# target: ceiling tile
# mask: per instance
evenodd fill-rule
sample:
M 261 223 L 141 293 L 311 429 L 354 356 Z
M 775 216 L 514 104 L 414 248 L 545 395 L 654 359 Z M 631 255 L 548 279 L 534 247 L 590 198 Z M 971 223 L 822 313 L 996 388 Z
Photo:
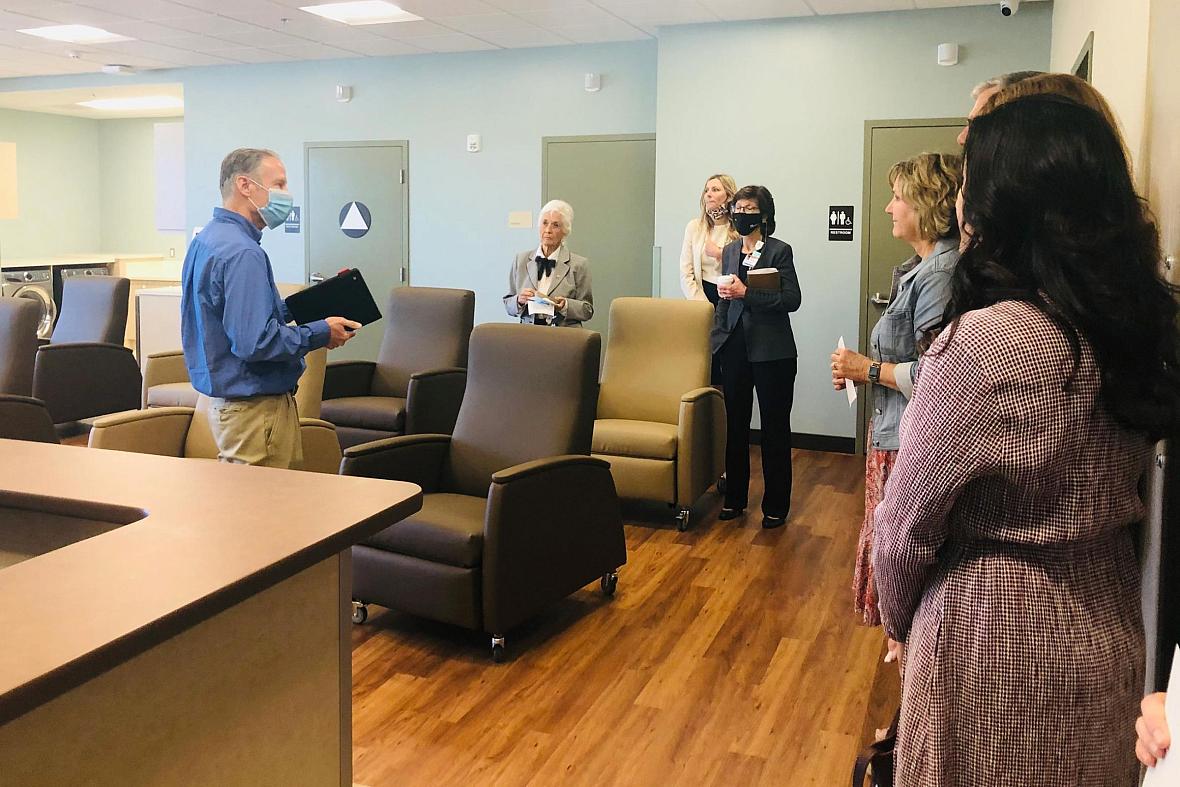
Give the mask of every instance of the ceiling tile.
M 427 51 L 412 43 L 374 36 L 361 39 L 343 42 L 339 46 L 343 46 L 351 51 L 370 56 L 396 56 L 412 54 L 420 54 Z
M 203 35 L 179 32 L 174 32 L 174 35 L 157 40 L 152 42 L 179 49 L 195 52 L 204 52 L 237 46 L 238 43 L 225 39 Z
M 551 29 L 568 26 L 586 26 L 615 23 L 619 21 L 618 17 L 600 8 L 587 4 L 541 11 L 521 12 L 515 15 L 540 27 Z
M 645 26 L 688 24 L 719 21 L 719 17 L 702 3 L 687 0 L 671 3 L 644 2 L 632 3 L 627 0 L 599 0 L 598 4 L 630 23 Z
M 762 19 L 799 16 L 814 16 L 813 10 L 802 0 L 710 0 L 708 7 L 722 19 L 728 21 Z
M 828 15 L 913 10 L 915 6 L 913 0 L 808 0 L 809 4 L 817 15 Z
M 424 37 L 412 39 L 415 46 L 422 47 L 425 51 L 436 52 L 460 52 L 493 50 L 501 48 L 493 44 L 474 37 L 459 33 L 446 34 L 448 35 Z
M 497 32 L 524 31 L 537 30 L 536 26 L 514 15 L 501 13 L 448 17 L 438 20 L 444 25 L 457 31 L 483 36 L 482 33 Z
M 246 25 L 241 21 L 211 14 L 204 16 L 169 20 L 167 26 L 187 32 L 218 36 L 229 30 L 240 30 Z
M 410 40 L 430 36 L 441 36 L 453 34 L 454 30 L 434 22 L 425 20 L 366 26 L 367 31 L 376 35 L 397 40 Z
M 289 55 L 296 59 L 303 60 L 332 59 L 357 58 L 358 54 L 344 49 L 311 42 L 305 42 L 301 44 L 267 47 L 271 51 Z
M 125 55 L 132 55 L 164 62 L 180 62 L 172 58 L 185 50 L 157 43 L 138 41 L 129 41 L 127 42 L 118 42 L 104 47 L 101 52 L 93 50 L 88 54 L 93 59 L 105 58 L 105 62 L 123 62 L 119 58 Z
M 209 54 L 244 63 L 256 63 L 290 61 L 296 59 L 292 56 L 269 51 L 264 49 L 245 47 L 238 47 L 229 49 L 214 51 Z
M 918 9 L 926 9 L 969 6 L 978 5 L 999 5 L 995 0 L 915 0 L 915 4 Z
M 649 34 L 641 29 L 623 22 L 612 24 L 583 26 L 561 27 L 554 31 L 576 43 L 594 43 L 641 40 L 651 38 Z
M 438 21 L 439 17 L 461 16 L 492 13 L 498 11 L 495 6 L 482 0 L 397 0 L 396 4 L 404 10 L 427 19 Z
M 4 11 L 0 11 L 0 31 L 16 30 L 42 26 L 46 24 L 44 20 L 35 18 L 31 16 Z
M 107 25 L 121 21 L 127 21 L 129 17 L 124 15 L 64 2 L 45 2 L 21 12 L 22 14 L 45 20 L 49 23 L 60 24 L 78 24 L 89 25 L 103 28 Z
M 81 0 L 81 4 L 91 8 L 117 13 L 138 20 L 151 21 L 160 21 L 177 18 L 192 17 L 206 12 L 165 0 Z
M 186 31 L 182 30 L 160 23 L 148 21 L 137 21 L 133 20 L 110 25 L 107 29 L 114 33 L 140 40 L 156 41 L 169 37 L 191 35 Z
M 589 5 L 602 5 L 591 0 L 554 0 L 485 0 L 501 10 L 513 13 L 558 10 L 563 8 L 578 7 Z
M 275 50 L 280 46 L 296 46 L 310 42 L 298 37 L 292 36 L 269 29 L 256 26 L 243 22 L 238 22 L 236 27 L 226 29 L 214 36 L 231 42 Z
M 523 48 L 556 46 L 571 43 L 569 40 L 555 33 L 537 28 L 533 28 L 530 30 L 526 29 L 480 33 L 479 38 L 505 48 Z

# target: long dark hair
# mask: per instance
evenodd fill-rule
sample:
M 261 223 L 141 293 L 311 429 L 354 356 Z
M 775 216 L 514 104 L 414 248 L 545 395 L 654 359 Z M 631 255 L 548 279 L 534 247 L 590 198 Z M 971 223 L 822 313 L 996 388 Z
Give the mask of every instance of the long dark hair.
M 1032 303 L 1062 329 L 1074 353 L 1070 384 L 1080 364 L 1083 338 L 1092 347 L 1100 373 L 1103 402 L 1118 423 L 1156 438 L 1175 429 L 1180 419 L 1180 338 L 1178 334 L 1176 289 L 1161 279 L 1159 235 L 1144 201 L 1136 194 L 1119 137 L 1097 112 L 1060 97 L 1045 95 L 1018 99 L 974 119 L 965 147 L 964 217 L 973 235 L 951 278 L 952 301 L 947 315 L 955 323 L 963 313 L 1010 299 Z

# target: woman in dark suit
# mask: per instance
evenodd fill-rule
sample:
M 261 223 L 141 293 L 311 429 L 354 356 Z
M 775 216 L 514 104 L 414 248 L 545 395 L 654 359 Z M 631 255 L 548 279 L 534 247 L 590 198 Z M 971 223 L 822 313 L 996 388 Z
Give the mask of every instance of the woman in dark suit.
M 792 483 L 790 415 L 798 358 L 789 315 L 800 307 L 801 295 L 790 245 L 769 235 L 775 231 L 774 204 L 771 193 L 763 186 L 746 186 L 738 191 L 730 205 L 731 221 L 741 237 L 724 247 L 711 345 L 713 353 L 720 356 L 727 414 L 726 495 L 719 519 L 728 520 L 741 516 L 747 504 L 749 477 L 749 432 L 754 393 L 757 389 L 761 419 L 761 448 L 765 491 L 762 503 L 763 528 L 775 528 L 784 525 L 790 509 Z

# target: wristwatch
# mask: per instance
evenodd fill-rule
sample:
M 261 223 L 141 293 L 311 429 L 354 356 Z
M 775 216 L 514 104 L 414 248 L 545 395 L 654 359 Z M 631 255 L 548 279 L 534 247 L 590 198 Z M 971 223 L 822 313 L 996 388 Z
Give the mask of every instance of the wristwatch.
M 868 377 L 870 382 L 874 384 L 879 384 L 882 365 L 878 362 L 872 362 L 868 371 Z

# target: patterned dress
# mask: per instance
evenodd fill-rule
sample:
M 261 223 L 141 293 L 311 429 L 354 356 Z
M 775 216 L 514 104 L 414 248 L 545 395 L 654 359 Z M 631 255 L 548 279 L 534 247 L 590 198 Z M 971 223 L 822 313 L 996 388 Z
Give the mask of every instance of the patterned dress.
M 884 497 L 884 489 L 896 461 L 897 451 L 876 449 L 871 447 L 871 438 L 867 453 L 865 481 L 866 512 L 859 534 L 853 586 L 855 610 L 866 626 L 881 626 L 876 589 L 872 568 L 872 549 L 875 518 L 874 512 Z
M 895 774 L 898 786 L 1136 785 L 1135 722 L 1143 686 L 1145 653 L 1139 599 L 1139 577 L 1130 528 L 1145 515 L 1136 489 L 1149 448 L 1146 438 L 1117 426 L 1101 404 L 1099 372 L 1088 346 L 1071 385 L 1072 356 L 1065 335 L 1031 304 L 1008 301 L 964 316 L 956 333 L 946 330 L 929 353 L 902 423 L 901 448 L 876 519 L 874 565 L 882 620 L 889 635 L 908 644 Z

